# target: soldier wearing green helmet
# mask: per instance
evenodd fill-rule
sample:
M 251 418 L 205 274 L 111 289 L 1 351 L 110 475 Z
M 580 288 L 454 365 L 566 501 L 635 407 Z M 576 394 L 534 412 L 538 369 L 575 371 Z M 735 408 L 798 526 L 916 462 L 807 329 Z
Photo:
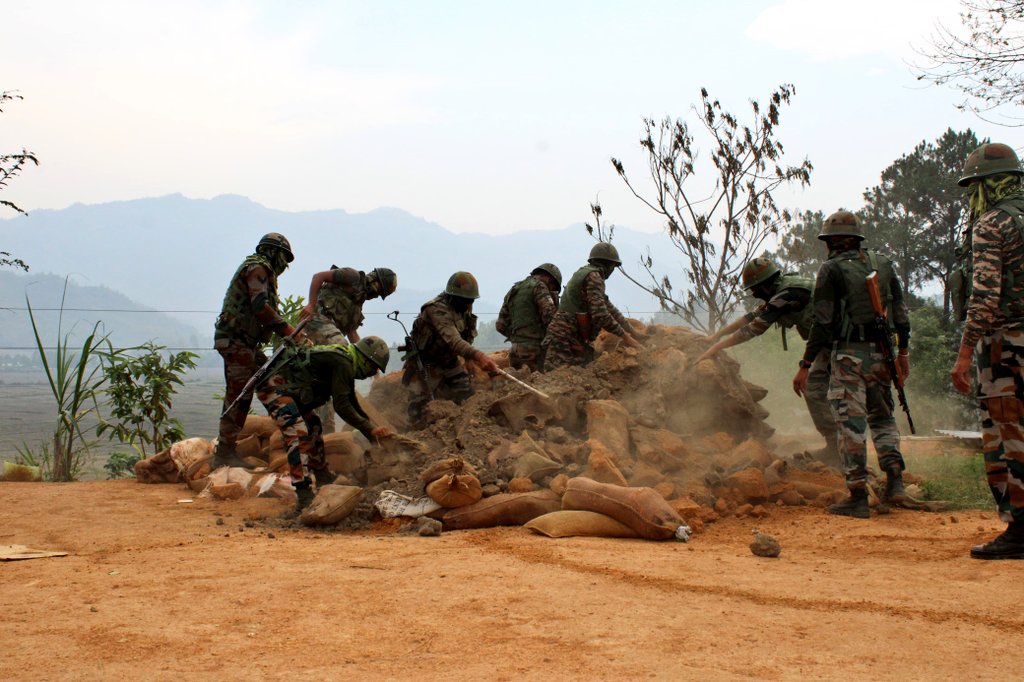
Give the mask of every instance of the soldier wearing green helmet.
M 431 401 L 431 395 L 461 403 L 475 393 L 465 363 L 472 362 L 488 373 L 495 373 L 498 369 L 489 356 L 471 345 L 477 334 L 477 318 L 472 311 L 473 301 L 479 298 L 479 287 L 476 279 L 470 272 L 460 271 L 451 275 L 443 292 L 423 305 L 410 333 L 414 347 L 407 348 L 404 358 L 403 382 L 410 390 L 408 413 L 411 424 L 421 424 L 425 407 Z M 416 357 L 418 353 L 428 376 L 423 376 Z
M 298 497 L 295 513 L 299 513 L 314 499 L 313 484 L 318 488 L 334 482 L 337 477 L 327 466 L 321 429 L 316 427 L 319 419 L 313 411 L 330 400 L 338 416 L 369 439 L 386 438 L 392 433 L 387 427 L 375 425 L 359 404 L 355 384 L 356 379 L 366 379 L 386 370 L 390 355 L 388 345 L 380 337 L 368 336 L 351 345 L 289 346 L 273 373 L 257 387 L 259 399 L 282 432 L 291 476 Z
M 505 297 L 496 322 L 496 330 L 512 343 L 509 355 L 510 366 L 517 369 L 525 366 L 534 371 L 542 370 L 543 366 L 543 350 L 541 345 L 548 327 L 557 311 L 562 279 L 560 268 L 550 263 L 544 263 L 533 269 L 529 276 L 513 285 Z
M 363 306 L 366 301 L 376 298 L 385 299 L 397 289 L 397 276 L 391 269 L 380 267 L 364 272 L 348 267 L 332 266 L 329 270 L 316 273 L 311 280 L 307 304 L 301 314 L 301 318 L 309 320 L 304 329 L 306 336 L 317 345 L 355 343 L 359 341 L 358 329 L 364 321 Z M 321 420 L 324 433 L 334 433 L 334 413 L 329 402 L 316 412 Z
M 633 337 L 633 327 L 610 301 L 605 291 L 605 281 L 621 263 L 617 249 L 610 243 L 600 241 L 591 248 L 588 264 L 577 270 L 570 279 L 559 302 L 558 310 L 548 328 L 543 342 L 545 370 L 567 365 L 585 365 L 592 361 L 594 356 L 593 342 L 602 329 L 621 337 L 628 347 L 640 347 L 639 342 Z
M 235 452 L 236 442 L 251 404 L 252 394 L 239 397 L 249 379 L 267 359 L 259 347 L 269 341 L 273 332 L 282 337 L 291 335 L 295 330 L 278 312 L 277 280 L 294 258 L 289 242 L 282 234 L 271 232 L 260 238 L 254 253 L 246 258 L 231 278 L 215 328 L 214 347 L 223 358 L 226 386 L 222 413 L 233 404 L 233 408 L 220 418 L 218 442 L 212 466 L 248 466 Z
M 801 338 L 807 340 L 813 320 L 811 300 L 815 280 L 790 273 L 783 273 L 775 262 L 768 258 L 759 257 L 750 260 L 741 271 L 742 287 L 763 302 L 753 310 L 721 329 L 710 338 L 716 342 L 697 359 L 698 363 L 713 357 L 720 351 L 749 341 L 763 334 L 775 323 L 782 331 L 783 346 L 786 346 L 786 329 L 795 327 Z M 809 372 L 808 384 L 804 397 L 815 428 L 825 439 L 826 447 L 808 454 L 833 467 L 841 467 L 838 449 L 836 423 L 827 399 L 829 376 L 829 349 L 823 348 L 816 357 Z
M 819 269 L 813 294 L 813 324 L 792 386 L 798 395 L 806 394 L 810 370 L 823 351 L 831 353 L 830 383 L 827 394 L 837 421 L 839 448 L 850 496 L 846 501 L 829 506 L 828 513 L 865 519 L 871 517 L 868 503 L 867 432 L 869 426 L 880 467 L 886 474 L 885 500 L 896 503 L 906 501 L 902 475 L 905 465 L 900 449 L 900 436 L 893 412 L 892 382 L 909 375 L 908 348 L 910 325 L 902 287 L 889 257 L 861 247 L 865 236 L 853 212 L 840 210 L 827 217 L 818 238 L 827 244 L 828 258 Z M 881 339 L 875 325 L 876 317 L 867 286 L 867 276 L 876 272 L 882 305 L 888 312 L 889 333 L 894 330 L 897 336 L 899 351 L 896 363 L 900 378 L 891 377 L 880 348 Z
M 993 540 L 970 549 L 973 559 L 1024 559 L 1024 384 L 1020 375 L 1024 362 L 1024 190 L 1021 165 L 1014 150 L 1003 143 L 983 144 L 967 157 L 960 185 L 967 188 L 970 226 L 961 249 L 963 281 L 971 291 L 963 309 L 965 321 L 957 360 L 950 374 L 954 387 L 963 394 L 971 393 L 970 371 L 973 359 L 977 361 L 976 383 L 981 415 L 982 444 L 987 480 L 1001 520 L 1007 523 L 1007 529 Z

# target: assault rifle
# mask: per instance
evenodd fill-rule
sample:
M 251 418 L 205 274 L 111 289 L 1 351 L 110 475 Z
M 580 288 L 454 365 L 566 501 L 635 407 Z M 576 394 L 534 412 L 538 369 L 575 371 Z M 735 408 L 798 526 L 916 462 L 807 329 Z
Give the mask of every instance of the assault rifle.
M 887 318 L 887 312 L 882 304 L 881 294 L 878 282 L 878 271 L 872 271 L 866 278 L 866 285 L 875 316 L 874 324 L 881 351 L 897 392 L 899 402 L 906 415 L 911 433 L 916 435 L 916 430 L 913 422 L 904 387 L 905 376 L 901 372 L 897 363 Z
M 272 367 L 284 352 L 287 346 L 291 345 L 296 334 L 298 334 L 307 323 L 309 319 L 304 319 L 297 324 L 291 334 L 284 338 L 282 343 L 277 347 L 269 358 L 253 375 L 246 383 L 242 390 L 231 403 L 223 412 L 221 416 L 223 418 L 231 411 L 244 396 L 251 394 L 254 389 L 267 377 Z
M 420 350 L 404 324 L 399 319 L 399 311 L 396 310 L 391 313 L 387 314 L 387 318 L 400 324 L 405 335 L 403 345 L 399 346 L 397 350 L 407 353 L 412 353 L 416 363 L 417 369 L 424 383 L 431 401 L 435 399 L 433 389 L 431 388 L 429 375 L 421 357 Z

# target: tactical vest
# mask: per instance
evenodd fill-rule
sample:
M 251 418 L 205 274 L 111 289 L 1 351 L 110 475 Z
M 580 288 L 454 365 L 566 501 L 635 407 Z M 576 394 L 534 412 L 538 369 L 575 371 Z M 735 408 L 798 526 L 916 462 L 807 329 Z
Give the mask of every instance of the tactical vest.
M 298 347 L 289 345 L 283 353 L 276 373 L 285 378 L 285 383 L 274 388 L 277 392 L 291 396 L 301 405 L 310 405 L 323 399 L 329 395 L 333 377 L 320 376 L 314 369 L 313 360 L 315 356 L 323 354 L 332 354 L 341 358 L 351 367 L 352 360 L 344 346 L 338 345 L 328 345 L 311 347 Z
M 836 340 L 848 340 L 856 333 L 862 339 L 867 338 L 873 328 L 875 318 L 875 314 L 867 288 L 866 278 L 873 271 L 878 271 L 878 283 L 883 307 L 889 312 L 887 321 L 891 332 L 893 328 L 892 321 L 892 283 L 895 277 L 891 261 L 887 258 L 868 250 L 862 250 L 836 257 L 835 260 L 842 279 L 842 291 L 838 292 L 839 316 L 840 328 L 835 336 Z
M 227 338 L 240 340 L 253 345 L 264 343 L 271 338 L 272 330 L 265 328 L 256 317 L 252 307 L 251 300 L 246 281 L 246 273 L 251 266 L 258 265 L 263 267 L 268 273 L 267 291 L 268 303 L 275 311 L 278 307 L 277 278 L 269 259 L 260 254 L 252 254 L 245 259 L 233 276 L 223 300 L 221 313 L 215 324 L 215 339 Z
M 346 335 L 358 329 L 364 319 L 362 306 L 366 299 L 365 276 L 360 273 L 358 285 L 348 287 L 327 282 L 322 286 L 318 296 L 318 309 L 326 316 L 331 319 L 342 333 Z
M 951 305 L 955 319 L 963 322 L 966 318 L 968 303 L 972 292 L 973 272 L 973 256 L 971 240 L 971 231 L 967 231 L 964 235 L 963 241 L 956 251 L 957 260 L 947 281 L 947 288 L 949 292 Z M 1015 287 L 1017 279 L 1022 275 L 1009 270 L 1004 263 L 1002 273 L 1002 288 L 1000 293 L 999 306 L 1002 312 L 1012 318 L 1011 304 L 1024 298 L 1024 287 Z M 1007 198 L 994 206 L 992 210 L 999 210 L 1012 216 L 1024 239 L 1024 196 L 1016 195 Z
M 543 340 L 545 329 L 534 300 L 535 286 L 546 286 L 531 275 L 513 286 L 507 295 L 509 318 L 508 328 L 506 336 L 513 344 L 528 344 L 537 345 Z
M 445 314 L 455 327 L 461 338 L 471 344 L 477 335 L 476 324 L 477 317 L 470 311 L 461 314 L 454 310 L 444 299 L 445 294 L 441 294 L 425 304 L 421 308 L 421 313 L 414 322 L 410 333 L 417 349 L 423 357 L 425 362 L 441 362 L 454 355 L 446 343 L 427 321 L 423 311 L 430 307 L 439 307 L 443 309 Z M 405 357 L 411 357 L 415 351 L 410 348 Z
M 813 320 L 813 306 L 809 303 L 800 310 L 788 312 L 777 319 L 776 324 L 784 330 L 795 326 L 799 335 L 803 340 L 807 340 Z M 813 293 L 815 283 L 813 279 L 801 276 L 794 273 L 788 273 L 781 276 L 776 286 L 776 294 L 789 289 L 798 289 Z
M 559 311 L 569 313 L 573 316 L 579 313 L 590 313 L 589 308 L 583 296 L 583 283 L 587 276 L 594 272 L 601 272 L 598 267 L 591 265 L 586 265 L 577 270 L 566 285 L 562 296 L 559 303 Z

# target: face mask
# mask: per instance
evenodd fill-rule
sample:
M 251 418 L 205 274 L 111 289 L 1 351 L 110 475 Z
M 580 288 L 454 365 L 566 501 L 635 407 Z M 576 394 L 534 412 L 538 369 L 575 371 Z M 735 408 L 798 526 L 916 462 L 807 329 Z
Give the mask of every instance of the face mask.
M 287 269 L 289 264 L 285 253 L 281 250 L 277 250 L 270 258 L 270 261 L 276 275 L 279 276 Z
M 450 304 L 453 309 L 460 313 L 466 312 L 472 306 L 472 300 L 450 295 Z

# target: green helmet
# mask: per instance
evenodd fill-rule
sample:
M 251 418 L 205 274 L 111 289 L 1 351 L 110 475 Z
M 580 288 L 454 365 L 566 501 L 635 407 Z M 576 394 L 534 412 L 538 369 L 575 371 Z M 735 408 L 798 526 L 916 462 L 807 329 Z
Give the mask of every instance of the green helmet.
M 390 358 L 390 351 L 388 346 L 380 337 L 374 336 L 370 336 L 360 339 L 355 345 L 355 349 L 366 358 L 382 372 L 386 371 L 387 366 Z
M 547 274 L 554 278 L 560 287 L 562 284 L 562 275 L 559 268 L 553 264 L 549 263 L 543 263 L 535 268 L 531 273 L 532 274 L 536 273 L 539 271 Z
M 747 262 L 743 269 L 741 276 L 742 284 L 744 289 L 748 290 L 768 280 L 772 277 L 780 272 L 780 270 L 774 261 L 760 256 Z
M 964 164 L 964 176 L 957 182 L 961 186 L 967 186 L 972 180 L 996 174 L 1004 173 L 1023 174 L 1017 154 L 1007 145 L 999 143 L 988 143 L 980 146 L 969 154 Z
M 453 274 L 449 279 L 444 292 L 445 294 L 467 299 L 479 299 L 479 287 L 476 279 L 471 273 L 464 271 L 460 271 Z
M 590 261 L 600 260 L 612 263 L 617 266 L 622 264 L 618 251 L 610 242 L 598 242 L 591 250 L 588 259 Z
M 272 232 L 264 235 L 260 240 L 257 246 L 257 249 L 262 246 L 268 246 L 277 248 L 281 250 L 285 253 L 287 262 L 291 263 L 295 259 L 289 242 L 281 233 Z
M 824 220 L 822 230 L 818 237 L 821 240 L 825 240 L 830 237 L 839 236 L 854 237 L 863 241 L 864 236 L 856 217 L 852 212 L 841 210 L 830 215 Z
M 397 276 L 395 272 L 387 268 L 374 268 L 371 273 L 380 283 L 381 295 L 381 300 L 385 299 L 397 289 Z

